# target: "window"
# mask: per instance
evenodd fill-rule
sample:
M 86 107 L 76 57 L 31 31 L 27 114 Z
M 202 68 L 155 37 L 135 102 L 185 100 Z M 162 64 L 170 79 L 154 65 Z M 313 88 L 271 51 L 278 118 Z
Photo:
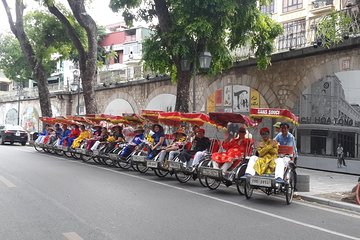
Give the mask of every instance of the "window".
M 261 5 L 260 8 L 261 12 L 265 14 L 270 14 L 274 13 L 274 0 L 272 0 L 270 4 L 268 5 Z
M 289 12 L 294 10 L 299 9 L 303 7 L 303 0 L 283 0 L 283 11 L 284 13 Z
M 278 50 L 292 49 L 305 46 L 306 42 L 305 33 L 306 35 L 305 24 L 306 26 L 305 20 L 299 20 L 297 21 L 285 23 L 283 25 L 284 30 L 284 34 L 278 38 Z

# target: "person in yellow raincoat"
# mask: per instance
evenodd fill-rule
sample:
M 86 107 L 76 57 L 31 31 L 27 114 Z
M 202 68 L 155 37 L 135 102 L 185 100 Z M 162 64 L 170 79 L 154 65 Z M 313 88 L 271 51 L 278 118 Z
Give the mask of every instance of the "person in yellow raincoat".
M 249 175 L 255 175 L 255 173 L 259 175 L 268 174 L 272 174 L 275 170 L 276 165 L 275 161 L 278 156 L 278 144 L 276 140 L 270 139 L 270 130 L 267 128 L 260 129 L 260 134 L 262 137 L 262 141 L 258 145 L 257 150 L 259 156 L 252 156 L 249 160 L 247 168 L 245 173 Z
M 86 130 L 84 125 L 81 125 L 80 127 L 80 131 L 81 131 L 79 136 L 75 139 L 71 147 L 74 148 L 79 148 L 83 140 L 89 139 L 91 138 L 91 134 L 90 131 Z

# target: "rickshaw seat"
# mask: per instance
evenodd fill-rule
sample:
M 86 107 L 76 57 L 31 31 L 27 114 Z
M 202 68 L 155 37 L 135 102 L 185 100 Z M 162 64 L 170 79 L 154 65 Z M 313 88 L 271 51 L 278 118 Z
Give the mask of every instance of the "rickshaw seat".
M 281 156 L 291 156 L 292 158 L 294 151 L 293 146 L 290 146 L 280 145 L 278 149 L 278 155 Z

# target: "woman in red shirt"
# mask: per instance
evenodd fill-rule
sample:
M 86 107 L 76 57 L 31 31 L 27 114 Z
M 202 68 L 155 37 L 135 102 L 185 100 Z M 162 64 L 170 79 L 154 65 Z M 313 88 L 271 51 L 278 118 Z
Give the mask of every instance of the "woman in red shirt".
M 213 167 L 217 169 L 221 168 L 224 174 L 231 166 L 236 166 L 240 162 L 244 156 L 250 155 L 252 151 L 252 140 L 245 137 L 246 135 L 246 129 L 243 127 L 241 127 L 238 132 L 238 137 L 230 139 L 225 139 L 222 146 L 225 152 L 218 152 L 212 154 L 212 159 Z

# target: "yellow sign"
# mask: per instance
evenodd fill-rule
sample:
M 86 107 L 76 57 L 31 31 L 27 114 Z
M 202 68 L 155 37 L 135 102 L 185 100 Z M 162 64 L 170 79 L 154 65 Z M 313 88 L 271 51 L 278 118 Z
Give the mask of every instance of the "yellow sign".
M 260 95 L 258 91 L 253 89 L 251 89 L 250 104 L 250 108 L 259 108 L 260 106 Z
M 207 101 L 207 110 L 208 114 L 210 112 L 215 112 L 215 100 L 216 92 L 212 93 L 212 94 L 208 96 Z

